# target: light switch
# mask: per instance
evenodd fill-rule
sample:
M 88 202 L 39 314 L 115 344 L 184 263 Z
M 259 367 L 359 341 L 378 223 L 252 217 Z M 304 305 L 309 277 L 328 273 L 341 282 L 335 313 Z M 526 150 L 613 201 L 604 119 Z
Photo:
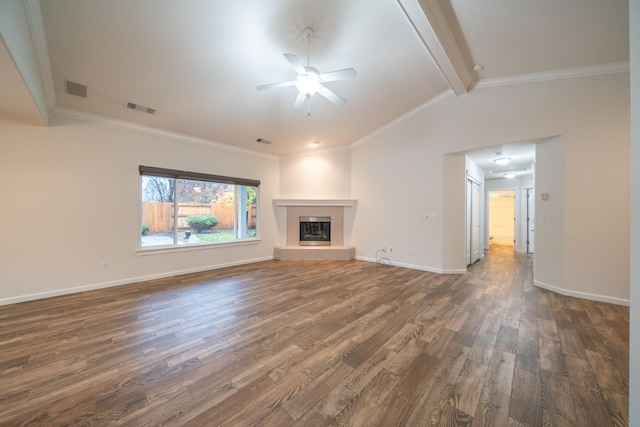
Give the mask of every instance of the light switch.
M 431 220 L 435 220 L 436 218 L 436 214 L 434 213 L 429 213 L 425 215 L 426 219 Z
M 540 214 L 539 216 L 539 220 L 540 222 L 544 222 L 545 220 L 545 214 Z

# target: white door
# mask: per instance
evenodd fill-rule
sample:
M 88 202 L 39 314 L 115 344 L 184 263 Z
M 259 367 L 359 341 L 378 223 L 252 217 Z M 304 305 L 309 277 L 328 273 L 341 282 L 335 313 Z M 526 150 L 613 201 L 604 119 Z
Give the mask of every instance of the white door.
M 472 196 L 471 198 L 472 188 L 472 181 L 467 179 L 466 198 L 466 259 L 467 265 L 472 264 L 471 257 L 471 216 L 472 218 L 471 209 L 472 205 L 471 204 Z
M 526 237 L 527 241 L 527 253 L 534 253 L 535 231 L 535 195 L 533 187 L 526 190 L 527 203 L 526 222 L 526 227 L 527 233 Z
M 471 182 L 471 243 L 470 247 L 471 255 L 471 263 L 475 262 L 481 258 L 480 241 L 480 185 L 472 181 Z

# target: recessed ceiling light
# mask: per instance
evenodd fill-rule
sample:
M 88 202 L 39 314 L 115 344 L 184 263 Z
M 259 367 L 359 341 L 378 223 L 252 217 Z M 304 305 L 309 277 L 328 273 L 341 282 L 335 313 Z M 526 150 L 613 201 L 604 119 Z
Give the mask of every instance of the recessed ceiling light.
M 499 165 L 504 165 L 508 164 L 511 159 L 510 157 L 503 157 L 495 159 L 494 158 L 494 162 Z

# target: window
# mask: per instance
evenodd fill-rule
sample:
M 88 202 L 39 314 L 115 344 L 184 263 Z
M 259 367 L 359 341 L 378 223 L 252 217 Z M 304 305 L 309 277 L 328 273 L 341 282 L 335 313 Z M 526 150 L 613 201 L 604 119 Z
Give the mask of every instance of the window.
M 141 223 L 140 247 L 144 248 L 164 246 L 175 246 L 213 244 L 257 239 L 259 181 L 150 167 L 140 165 Z

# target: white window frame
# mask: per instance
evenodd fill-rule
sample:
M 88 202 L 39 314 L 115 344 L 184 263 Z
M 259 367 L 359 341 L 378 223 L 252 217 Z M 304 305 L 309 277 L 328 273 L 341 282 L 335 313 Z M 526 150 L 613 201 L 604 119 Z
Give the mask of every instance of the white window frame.
M 195 248 L 204 248 L 214 246 L 220 246 L 244 244 L 260 241 L 259 229 L 260 217 L 260 181 L 251 179 L 239 178 L 193 172 L 182 171 L 155 167 L 139 166 L 140 175 L 139 182 L 139 200 L 138 231 L 142 231 L 143 221 L 143 177 L 157 177 L 178 180 L 188 180 L 209 182 L 217 184 L 228 184 L 233 185 L 234 200 L 233 213 L 234 222 L 233 233 L 233 240 L 218 242 L 181 243 L 178 238 L 178 210 L 179 206 L 178 200 L 178 186 L 174 185 L 173 192 L 174 207 L 173 244 L 143 245 L 142 235 L 138 239 L 138 250 L 143 251 L 174 250 L 191 250 Z M 238 237 L 240 230 L 239 217 L 240 212 L 246 212 L 246 208 L 240 209 L 238 203 L 246 203 L 246 198 L 239 202 L 239 186 L 256 187 L 256 235 L 252 237 Z

